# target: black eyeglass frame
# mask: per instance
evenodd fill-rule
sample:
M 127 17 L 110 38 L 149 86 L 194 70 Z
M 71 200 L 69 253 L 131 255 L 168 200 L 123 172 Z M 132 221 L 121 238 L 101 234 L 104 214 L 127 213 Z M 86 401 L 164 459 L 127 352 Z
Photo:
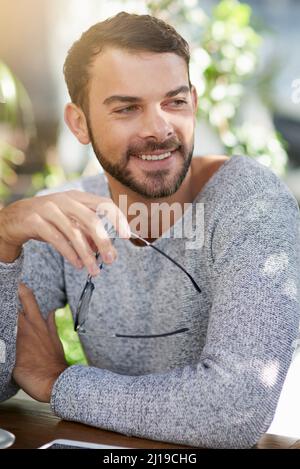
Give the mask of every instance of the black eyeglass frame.
M 75 316 L 74 326 L 74 330 L 77 332 L 85 333 L 84 325 L 87 319 L 90 301 L 95 287 L 91 275 L 88 275 L 86 283 L 81 293 L 78 305 Z M 130 236 L 138 239 L 145 243 L 146 245 L 151 247 L 164 256 L 168 259 L 185 273 L 191 281 L 194 287 L 198 293 L 202 293 L 200 288 L 192 276 L 185 269 L 185 268 L 167 254 L 143 238 L 136 234 L 132 232 Z M 182 328 L 170 332 L 158 334 L 143 335 L 121 334 L 105 335 L 105 337 L 120 338 L 156 338 L 169 336 L 182 333 L 189 331 L 189 328 Z M 103 267 L 103 261 L 99 266 L 100 271 Z M 83 319 L 81 322 L 79 317 L 83 315 Z M 96 260 L 99 256 L 99 253 L 96 254 Z

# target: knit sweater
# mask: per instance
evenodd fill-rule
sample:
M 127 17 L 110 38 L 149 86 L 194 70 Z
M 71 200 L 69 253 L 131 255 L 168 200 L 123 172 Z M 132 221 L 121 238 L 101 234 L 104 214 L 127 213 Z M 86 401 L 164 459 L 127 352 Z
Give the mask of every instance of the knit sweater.
M 202 244 L 187 249 L 187 238 L 173 235 L 180 224 L 193 219 L 192 210 L 187 210 L 171 229 L 153 243 L 182 265 L 193 277 L 202 291 L 198 293 L 189 278 L 177 267 L 149 246 L 137 246 L 127 239 L 116 238 L 114 244 L 119 256 L 112 265 L 105 264 L 97 277 L 84 333 L 79 334 L 89 365 L 70 365 L 55 382 L 51 397 L 51 408 L 58 417 L 129 435 L 198 447 L 244 448 L 253 446 L 270 426 L 294 350 L 300 317 L 299 296 L 300 267 L 299 216 L 298 204 L 284 183 L 269 169 L 249 157 L 236 155 L 223 163 L 200 190 L 192 205 L 203 204 L 203 216 L 194 219 L 196 233 L 203 232 Z M 21 256 L 10 264 L 0 263 L 0 351 L 0 400 L 6 400 L 18 390 L 11 377 L 15 359 L 17 311 L 18 310 L 17 285 L 21 280 L 33 290 L 44 318 L 51 311 L 69 304 L 74 317 L 87 274 L 85 269 L 78 271 L 47 243 L 30 241 L 24 245 Z M 60 190 L 76 189 L 110 197 L 106 175 L 101 174 L 71 183 Z M 160 337 L 121 338 L 112 336 L 116 333 L 127 334 L 157 334 L 184 327 L 186 332 Z

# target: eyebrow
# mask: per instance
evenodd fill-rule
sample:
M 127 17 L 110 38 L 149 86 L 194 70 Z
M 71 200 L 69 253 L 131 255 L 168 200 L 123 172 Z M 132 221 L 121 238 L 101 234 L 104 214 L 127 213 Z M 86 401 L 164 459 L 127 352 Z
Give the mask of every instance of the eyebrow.
M 112 95 L 104 100 L 102 104 L 108 105 L 112 104 L 114 102 L 125 102 L 134 103 L 142 101 L 142 98 L 134 96 L 118 95 Z M 190 92 L 190 88 L 185 85 L 183 85 L 179 87 L 166 93 L 165 98 L 168 98 L 173 97 L 181 93 L 187 94 Z

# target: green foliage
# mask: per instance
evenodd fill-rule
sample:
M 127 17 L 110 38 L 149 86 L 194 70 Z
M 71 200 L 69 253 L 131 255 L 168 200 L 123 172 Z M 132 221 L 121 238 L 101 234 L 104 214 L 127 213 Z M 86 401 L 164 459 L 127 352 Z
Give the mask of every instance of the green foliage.
M 80 177 L 80 173 L 74 173 L 68 174 L 67 178 L 62 168 L 59 164 L 47 162 L 44 167 L 43 171 L 37 172 L 32 176 L 31 182 L 31 186 L 27 192 L 26 196 L 30 197 L 34 195 L 39 191 L 43 189 L 49 189 L 57 187 L 61 185 L 66 182 L 66 178 L 69 182 L 73 179 L 76 179 Z
M 17 178 L 16 167 L 25 161 L 25 151 L 30 140 L 35 137 L 36 132 L 31 102 L 25 89 L 17 78 L 4 63 L 0 61 L 0 201 L 5 202 L 11 194 L 11 188 L 15 183 Z M 86 360 L 77 334 L 73 329 L 73 325 L 72 316 L 69 307 L 56 311 L 56 322 L 59 335 L 63 345 L 68 364 L 85 364 Z M 54 187 L 64 182 L 66 178 L 62 169 L 57 163 L 50 162 L 45 165 L 44 171 L 32 175 L 32 185 L 29 191 L 26 195 L 31 196 L 41 189 Z M 9 140 L 21 142 L 23 148 L 20 149 L 10 143 Z M 70 175 L 75 177 L 79 175 Z
M 250 19 L 251 13 L 251 9 L 249 5 L 245 4 L 241 4 L 235 0 L 225 0 L 227 1 L 222 1 L 215 7 L 214 12 L 214 17 L 218 19 L 227 23 L 227 25 L 231 25 L 235 24 L 239 28 L 243 28 L 248 26 Z
M 8 124 L 11 128 L 21 128 L 25 130 L 25 132 L 31 136 L 35 134 L 35 129 L 33 113 L 31 102 L 26 90 L 22 84 L 18 79 L 4 63 L 0 60 L 0 86 L 1 90 L 0 97 L 1 95 L 0 104 L 0 122 Z
M 254 122 L 245 122 L 239 123 L 239 111 L 249 90 L 254 91 L 266 102 L 270 105 L 269 96 L 262 95 L 270 86 L 273 75 L 267 70 L 264 74 L 258 73 L 259 49 L 262 42 L 262 38 L 251 25 L 251 7 L 236 0 L 221 0 L 213 10 L 212 15 L 208 18 L 198 4 L 197 0 L 145 1 L 150 13 L 165 20 L 176 27 L 186 38 L 192 46 L 191 53 L 191 78 L 197 89 L 200 103 L 198 111 L 198 118 L 204 119 L 216 132 L 228 155 L 239 153 L 253 157 L 272 169 L 279 176 L 284 175 L 288 159 L 284 143 L 278 133 L 271 129 L 266 131 Z
M 23 85 L 4 63 L 0 61 L 0 201 L 4 204 L 11 192 L 11 188 L 17 180 L 16 167 L 24 162 L 25 158 L 25 152 L 31 138 L 35 136 L 36 131 L 34 123 L 33 111 L 29 97 Z
M 63 346 L 65 354 L 66 359 L 69 365 L 80 364 L 87 365 L 87 361 L 84 354 L 78 335 L 74 330 L 74 326 L 71 312 L 69 306 L 65 307 L 65 308 L 57 310 L 55 314 L 56 324 L 59 336 Z
M 25 156 L 23 152 L 14 147 L 8 143 L 0 140 L 0 209 L 1 207 L 1 201 L 4 202 L 9 196 L 11 192 L 10 186 L 14 184 L 16 180 L 15 166 L 22 164 L 24 162 Z

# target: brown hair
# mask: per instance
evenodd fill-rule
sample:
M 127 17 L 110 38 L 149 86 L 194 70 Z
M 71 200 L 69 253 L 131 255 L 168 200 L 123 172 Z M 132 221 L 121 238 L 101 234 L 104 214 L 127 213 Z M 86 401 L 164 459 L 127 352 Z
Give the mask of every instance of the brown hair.
M 189 74 L 189 65 L 190 55 L 188 43 L 179 35 L 173 27 L 161 20 L 149 15 L 145 15 L 129 14 L 125 12 L 121 12 L 116 15 L 92 26 L 74 43 L 68 52 L 64 65 L 64 73 L 65 79 L 72 102 L 78 105 L 88 111 L 87 99 L 89 78 L 89 68 L 92 63 L 95 56 L 100 53 L 105 46 L 113 46 L 134 51 L 147 51 L 161 53 L 171 52 L 180 56 L 185 60 Z

